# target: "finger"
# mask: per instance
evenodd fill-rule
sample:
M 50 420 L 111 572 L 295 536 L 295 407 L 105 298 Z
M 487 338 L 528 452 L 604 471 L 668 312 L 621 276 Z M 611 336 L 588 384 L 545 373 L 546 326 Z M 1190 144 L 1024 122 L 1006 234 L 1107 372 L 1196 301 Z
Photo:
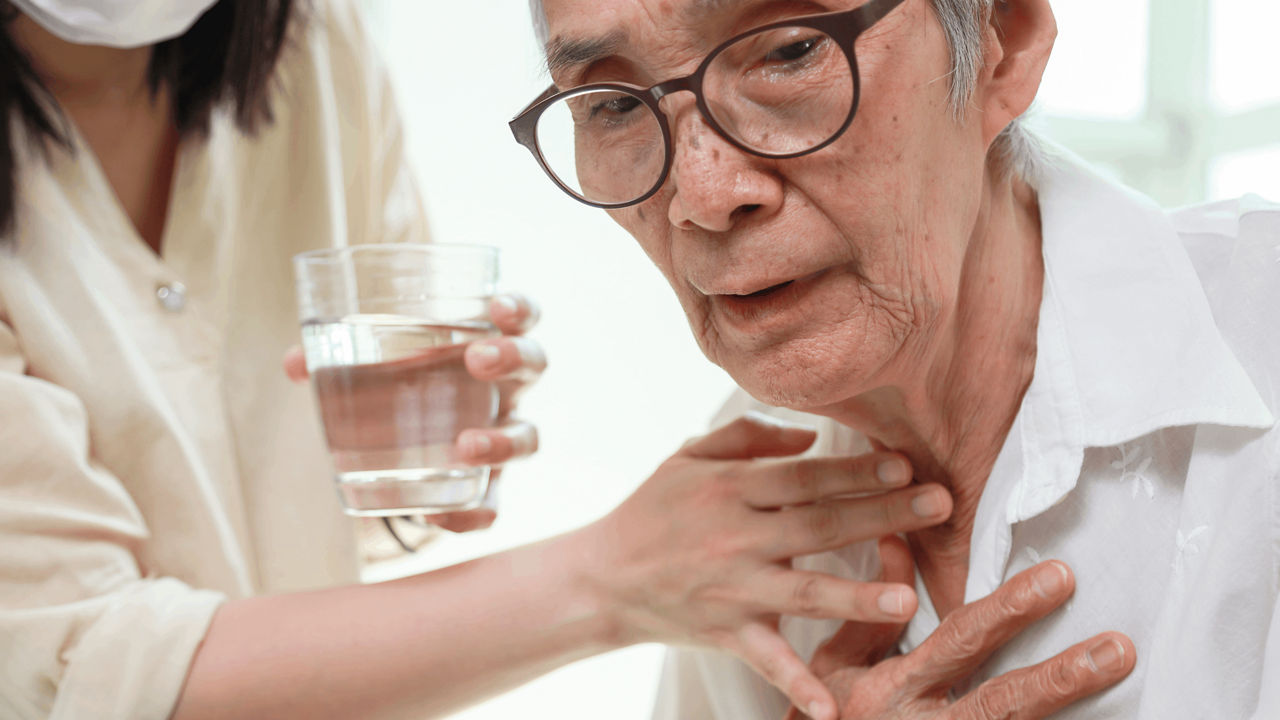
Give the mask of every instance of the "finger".
M 758 574 L 745 584 L 744 591 L 750 605 L 763 612 L 822 619 L 842 619 L 871 623 L 906 622 L 916 610 L 917 599 L 913 588 L 897 583 L 863 582 L 839 578 L 824 573 L 793 570 L 778 571 Z
M 456 533 L 470 532 L 490 528 L 496 520 L 498 503 L 498 481 L 500 474 L 500 468 L 492 468 L 485 495 L 479 507 L 471 510 L 423 516 L 421 522 L 439 526 L 443 529 Z
M 904 539 L 897 535 L 889 535 L 881 538 L 878 542 L 878 549 L 881 565 L 880 581 L 890 583 L 898 583 L 913 586 L 915 582 L 915 567 L 913 558 L 909 547 Z
M 528 423 L 520 421 L 511 421 L 499 427 L 487 429 L 468 429 L 459 434 L 455 446 L 458 458 L 462 462 L 473 465 L 498 465 L 531 455 L 537 451 L 539 441 L 536 427 Z
M 1017 670 L 987 681 L 958 701 L 952 708 L 959 720 L 987 720 L 993 718 L 1012 720 L 1032 720 L 1045 717 L 1119 682 L 1131 672 L 1136 662 L 1136 650 L 1131 640 L 1123 634 L 1111 632 L 1096 636 L 1034 666 Z
M 425 516 L 425 521 L 450 532 L 459 533 L 475 531 L 489 528 L 496 519 L 496 511 L 488 508 L 479 508 L 471 510 L 441 513 Z
M 499 393 L 497 416 L 498 421 L 507 421 L 515 411 L 523 394 L 531 385 L 533 380 L 526 381 L 516 380 L 504 380 L 496 382 Z
M 1020 573 L 989 595 L 952 612 L 939 627 L 910 657 L 916 669 L 912 675 L 920 689 L 948 688 L 961 678 L 971 673 L 993 652 L 1034 622 L 1049 614 L 1069 597 L 1074 587 L 1074 580 L 1067 565 L 1052 559 Z
M 952 506 L 950 495 L 939 485 L 929 485 L 905 488 L 879 495 L 856 498 L 828 500 L 787 509 L 774 513 L 755 513 L 756 522 L 766 527 L 762 532 L 769 533 L 772 541 L 768 550 L 776 560 L 836 549 L 852 543 L 924 528 L 937 524 L 949 516 Z
M 896 645 L 907 623 L 875 623 L 847 622 L 816 651 L 810 666 L 814 673 L 821 677 L 827 677 L 836 672 L 851 667 L 869 667 L 883 660 Z
M 306 382 L 309 377 L 306 365 L 304 351 L 300 346 L 292 346 L 287 350 L 282 363 L 285 374 L 292 381 L 298 383 Z
M 811 428 L 788 423 L 757 412 L 751 412 L 710 433 L 689 442 L 678 453 L 686 456 L 710 459 L 743 459 L 761 457 L 777 457 L 793 455 L 802 452 L 810 447 L 816 438 L 816 431 Z
M 514 293 L 508 293 L 494 297 L 490 304 L 490 316 L 495 326 L 505 335 L 519 335 L 525 333 L 537 323 L 540 317 L 540 311 L 536 304 L 522 294 Z
M 768 508 L 809 503 L 834 496 L 881 491 L 906 485 L 912 479 L 910 465 L 904 457 L 888 453 L 870 453 L 857 457 L 831 457 L 771 462 L 753 466 L 742 478 L 742 495 L 749 504 L 758 508 Z
M 815 720 L 837 720 L 838 714 L 834 699 L 824 684 L 819 680 L 775 629 L 759 624 L 746 626 L 740 634 L 740 655 L 758 674 L 785 694 L 793 705 L 804 710 L 807 715 Z
M 523 337 L 503 337 L 472 342 L 466 349 L 464 359 L 467 369 L 476 379 L 486 381 L 513 380 L 526 384 L 535 381 L 547 367 L 546 355 L 537 341 Z
M 816 675 L 823 678 L 845 667 L 866 667 L 882 660 L 897 642 L 905 626 L 905 622 L 873 623 L 847 622 L 816 651 L 810 665 Z M 907 543 L 897 535 L 880 538 L 878 545 L 882 568 L 879 579 L 882 583 L 912 586 L 914 582 L 914 564 Z M 912 591 L 910 615 L 914 613 L 918 603 Z

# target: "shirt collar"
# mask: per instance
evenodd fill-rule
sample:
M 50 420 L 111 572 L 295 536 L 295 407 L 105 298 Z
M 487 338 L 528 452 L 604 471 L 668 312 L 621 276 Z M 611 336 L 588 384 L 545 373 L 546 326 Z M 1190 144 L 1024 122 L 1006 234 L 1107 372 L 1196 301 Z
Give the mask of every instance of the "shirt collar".
M 1099 176 L 1066 150 L 1049 146 L 1050 161 L 1038 184 L 1046 275 L 1040 318 L 1035 374 L 1023 401 L 1016 431 L 1020 433 L 1023 472 L 1008 492 L 1008 522 L 1026 520 L 1053 506 L 1075 487 L 1082 465 L 1084 447 L 1114 446 L 1166 427 L 1205 424 L 1267 429 L 1275 420 L 1219 332 L 1195 270 L 1171 221 L 1152 201 Z

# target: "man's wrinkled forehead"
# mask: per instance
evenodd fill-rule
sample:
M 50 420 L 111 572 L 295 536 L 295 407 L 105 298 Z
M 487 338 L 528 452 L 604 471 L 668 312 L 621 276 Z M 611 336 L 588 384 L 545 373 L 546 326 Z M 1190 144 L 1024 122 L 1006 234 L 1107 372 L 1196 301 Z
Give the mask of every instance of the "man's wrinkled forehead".
M 571 69 L 584 66 L 619 53 L 634 42 L 636 28 L 646 25 L 654 27 L 698 28 L 719 17 L 769 2 L 767 0 L 574 0 L 545 0 L 549 37 L 546 47 L 547 65 L 553 76 Z

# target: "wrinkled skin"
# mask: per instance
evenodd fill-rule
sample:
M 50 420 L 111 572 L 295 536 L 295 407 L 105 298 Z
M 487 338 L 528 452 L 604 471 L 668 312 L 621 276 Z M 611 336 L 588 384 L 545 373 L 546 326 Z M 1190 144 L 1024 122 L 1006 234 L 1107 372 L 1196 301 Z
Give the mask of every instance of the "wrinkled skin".
M 888 656 L 904 626 L 891 623 L 848 622 L 816 652 L 810 668 L 826 682 L 838 701 L 839 717 L 845 720 L 1031 720 L 1048 716 L 1125 678 L 1134 668 L 1137 654 L 1131 641 L 1120 633 L 1103 633 L 1035 665 L 995 677 L 966 692 L 963 685 L 990 655 L 1020 632 L 1059 607 L 1074 592 L 1074 576 L 1063 563 L 1048 560 L 1012 578 L 993 593 L 951 613 L 926 641 L 906 655 Z M 886 538 L 880 542 L 883 581 L 910 581 L 914 574 L 909 551 L 900 538 Z M 785 720 L 797 720 L 805 716 L 793 709 Z
M 803 158 L 772 162 L 734 149 L 706 125 L 686 92 L 663 100 L 677 139 L 675 164 L 665 188 L 641 205 L 611 213 L 635 237 L 675 290 L 702 350 L 753 395 L 771 404 L 809 408 L 825 405 L 871 387 L 898 382 L 934 352 L 933 341 L 954 308 L 966 246 L 982 209 L 984 168 L 987 142 L 982 122 L 955 123 L 949 110 L 948 56 L 942 31 L 925 2 L 906 2 L 859 39 L 857 53 L 862 80 L 862 101 L 851 128 L 830 148 Z M 598 64 L 585 73 L 578 67 L 555 77 L 561 87 L 606 79 L 648 84 L 691 71 L 713 40 L 796 9 L 769 4 L 766 14 L 723 12 L 690 27 L 678 3 L 596 3 L 583 0 L 553 0 L 545 5 L 554 34 L 594 36 L 602 26 L 626 25 L 632 39 L 622 57 Z M 785 309 L 736 322 L 719 295 L 752 292 L 819 272 L 824 275 L 808 282 L 806 299 Z M 843 9 L 859 3 L 841 2 L 822 9 Z
M 1057 31 L 1047 0 L 1000 1 L 979 30 L 983 62 L 971 96 L 958 118 L 950 103 L 950 59 L 945 35 L 927 0 L 906 0 L 856 41 L 862 98 L 851 127 L 832 145 L 801 158 L 763 160 L 734 147 L 709 126 L 686 91 L 660 101 L 673 133 L 674 164 L 658 193 L 638 205 L 609 212 L 634 237 L 673 287 L 701 349 L 759 401 L 829 416 L 910 459 L 918 482 L 937 482 L 951 491 L 955 508 L 947 522 L 909 535 L 911 553 L 939 617 L 972 615 L 963 604 L 970 538 L 979 498 L 1034 371 L 1037 321 L 1044 277 L 1037 198 L 1030 185 L 1008 174 L 992 150 L 994 140 L 1033 101 Z M 692 73 L 712 48 L 742 30 L 798 14 L 853 9 L 861 0 L 704 2 L 700 0 L 545 0 L 553 78 L 560 89 L 609 80 L 647 86 Z M 837 695 L 883 701 L 914 717 L 1006 717 L 984 699 L 949 707 L 946 682 L 914 687 L 897 658 L 869 667 L 870 655 L 848 659 L 846 673 L 825 673 Z M 1076 678 L 1070 692 L 1027 691 L 1029 714 L 1096 690 L 1121 674 Z M 1017 626 L 1013 619 L 979 614 L 996 634 Z M 558 48 L 603 51 L 576 54 L 568 64 L 554 62 Z M 848 642 L 876 644 L 852 630 Z M 923 703 L 901 703 L 906 691 Z

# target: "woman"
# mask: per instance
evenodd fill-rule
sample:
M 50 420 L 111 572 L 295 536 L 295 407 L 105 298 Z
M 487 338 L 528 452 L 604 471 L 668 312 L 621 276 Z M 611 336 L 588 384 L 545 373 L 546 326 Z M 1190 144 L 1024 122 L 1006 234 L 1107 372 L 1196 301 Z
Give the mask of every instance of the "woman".
M 903 620 L 916 608 L 913 592 L 899 583 L 855 583 L 789 569 L 789 558 L 941 521 L 949 505 L 921 518 L 908 510 L 919 489 L 884 492 L 910 481 L 908 464 L 893 453 L 829 460 L 746 462 L 797 454 L 813 440 L 811 431 L 756 419 L 742 420 L 684 447 L 614 514 L 569 536 L 381 586 L 357 586 L 353 536 L 324 481 L 329 471 L 309 394 L 280 375 L 277 362 L 297 336 L 288 259 L 304 249 L 361 242 L 422 241 L 427 237 L 388 87 L 352 8 L 321 3 L 301 18 L 290 0 L 20 1 L 0 4 L 0 104 L 9 119 L 0 129 L 0 392 L 0 633 L 5 649 L 4 715 L 21 718 L 377 717 L 439 715 L 574 659 L 635 642 L 661 641 L 719 646 L 741 655 L 802 706 L 834 713 L 833 699 L 777 634 L 778 613 L 872 621 Z M 477 377 L 519 379 L 541 369 L 537 346 L 517 336 L 533 312 L 525 303 L 498 303 L 494 317 L 511 335 L 471 347 L 467 362 Z M 499 463 L 532 449 L 532 428 L 516 423 L 482 436 L 471 430 L 458 441 L 476 463 Z M 875 518 L 853 529 L 828 523 L 833 507 Z M 829 499 L 873 490 L 873 498 Z

